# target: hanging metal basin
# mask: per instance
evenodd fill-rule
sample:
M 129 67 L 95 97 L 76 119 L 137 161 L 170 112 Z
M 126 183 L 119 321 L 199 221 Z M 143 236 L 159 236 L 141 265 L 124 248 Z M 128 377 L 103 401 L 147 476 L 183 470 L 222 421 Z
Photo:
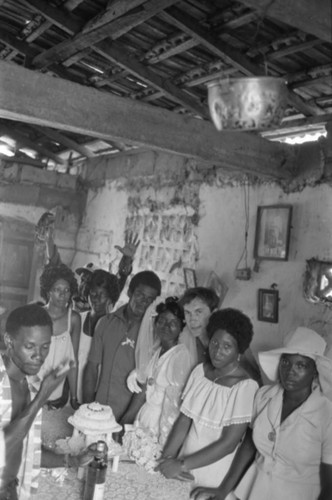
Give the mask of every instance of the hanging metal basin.
M 216 127 L 219 131 L 224 130 L 244 130 L 265 129 L 278 126 L 283 116 L 287 98 L 287 89 L 285 82 L 282 78 L 266 77 L 256 77 L 254 78 L 243 78 L 223 80 L 216 80 L 208 83 L 208 100 L 211 117 Z

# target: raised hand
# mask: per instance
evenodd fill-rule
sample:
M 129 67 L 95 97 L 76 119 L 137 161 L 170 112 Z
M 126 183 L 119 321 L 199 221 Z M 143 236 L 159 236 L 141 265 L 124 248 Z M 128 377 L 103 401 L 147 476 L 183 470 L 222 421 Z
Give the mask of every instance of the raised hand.
M 133 260 L 138 247 L 140 243 L 140 241 L 138 238 L 138 234 L 134 234 L 130 231 L 126 231 L 125 236 L 125 240 L 123 248 L 117 245 L 114 247 L 119 250 L 124 256 L 129 258 Z
M 35 237 L 36 241 L 41 243 L 45 242 L 47 243 L 53 236 L 55 217 L 53 213 L 49 212 L 43 213 L 35 227 Z

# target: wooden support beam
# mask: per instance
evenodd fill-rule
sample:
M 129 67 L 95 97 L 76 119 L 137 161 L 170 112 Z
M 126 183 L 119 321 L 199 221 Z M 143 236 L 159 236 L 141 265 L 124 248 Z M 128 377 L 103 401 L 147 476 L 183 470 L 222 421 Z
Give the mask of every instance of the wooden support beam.
M 54 153 L 50 151 L 46 148 L 35 143 L 37 142 L 31 140 L 13 127 L 0 123 L 0 132 L 9 136 L 18 142 L 19 147 L 27 147 L 39 153 L 43 156 L 49 158 L 53 160 L 58 164 L 66 164 L 65 160 L 64 160 Z
M 73 55 L 73 54 L 99 42 L 108 37 L 115 39 L 126 33 L 136 26 L 140 25 L 163 10 L 176 2 L 178 0 L 150 0 L 145 2 L 141 7 L 92 30 L 86 33 L 79 33 L 72 39 L 66 40 L 42 53 L 35 58 L 33 62 L 34 66 L 40 69 L 46 67 L 52 63 L 59 63 Z
M 55 25 L 59 28 L 63 30 L 70 35 L 79 31 L 83 28 L 84 24 L 82 21 L 72 14 L 70 14 L 60 7 L 53 7 L 50 3 L 45 0 L 19 0 L 24 4 L 31 8 L 31 9 L 45 17 L 47 21 Z
M 291 149 L 265 140 L 253 134 L 224 132 L 219 134 L 211 123 L 170 112 L 138 101 L 118 97 L 83 86 L 2 61 L 0 61 L 0 117 L 36 125 L 55 128 L 106 140 L 124 142 L 170 152 L 194 158 L 217 165 L 226 166 L 234 170 L 248 173 L 267 178 L 290 178 L 291 174 L 286 168 L 291 158 Z
M 332 124 L 332 113 L 326 113 L 321 115 L 312 117 L 307 117 L 291 119 L 284 119 L 282 122 L 282 128 L 278 129 L 278 130 L 282 131 L 282 129 L 287 129 L 287 130 L 294 127 L 303 127 L 307 125 L 312 125 L 325 124 L 329 122 L 331 122 Z
M 267 61 L 270 61 L 279 59 L 294 54 L 298 52 L 304 52 L 308 49 L 312 48 L 318 45 L 322 45 L 322 41 L 317 39 L 316 39 L 305 42 L 293 44 L 285 48 L 266 54 L 266 57 Z
M 297 28 L 306 33 L 310 33 L 320 39 L 328 42 L 332 42 L 332 11 L 331 0 L 280 0 L 276 1 L 266 0 L 238 0 L 243 4 L 252 9 L 258 11 L 264 17 L 273 18 L 281 22 Z
M 88 22 L 84 27 L 83 32 L 88 32 L 96 28 L 100 27 L 113 21 L 117 18 L 124 15 L 130 11 L 140 6 L 146 2 L 146 0 L 126 0 L 125 2 L 122 0 L 111 0 L 113 1 L 108 3 L 106 10 L 97 15 Z
M 39 53 L 28 44 L 28 43 L 18 40 L 15 36 L 1 28 L 0 33 L 0 40 L 4 42 L 7 46 L 16 51 L 20 53 L 26 57 L 26 66 L 29 67 L 29 62 Z M 61 78 L 69 80 L 81 84 L 88 84 L 88 82 L 74 72 L 69 71 L 62 65 L 50 65 L 48 68 L 49 72 L 53 73 Z
M 166 20 L 169 24 L 174 25 L 191 36 L 199 40 L 201 44 L 207 48 L 213 53 L 222 58 L 247 76 L 265 76 L 265 68 L 252 63 L 250 59 L 236 51 L 228 44 L 210 35 L 210 33 L 199 25 L 196 20 L 185 14 L 177 8 L 173 7 L 162 13 L 161 17 Z M 294 106 L 300 111 L 306 115 L 313 115 L 321 113 L 320 108 L 314 105 L 305 103 L 297 94 L 290 90 L 288 92 L 288 100 L 290 104 Z
M 40 134 L 44 135 L 70 149 L 72 149 L 79 153 L 84 157 L 91 158 L 96 156 L 90 149 L 82 145 L 62 134 L 53 129 L 45 128 L 46 127 L 33 126 L 33 128 L 37 130 Z
M 199 103 L 199 101 L 191 97 L 184 91 L 176 87 L 169 79 L 165 80 L 152 70 L 129 55 L 125 48 L 120 45 L 113 44 L 111 45 L 106 42 L 101 42 L 93 49 L 113 63 L 135 76 L 142 81 L 162 92 L 165 96 L 202 117 L 208 118 L 209 116 L 208 110 Z
M 49 20 L 45 20 L 41 25 L 26 38 L 26 42 L 30 43 L 37 38 L 46 31 L 52 26 L 52 22 Z M 69 12 L 70 12 L 75 9 L 78 5 L 84 1 L 85 0 L 68 0 L 64 3 L 63 7 Z
M 222 41 L 215 36 L 211 35 L 209 31 L 201 27 L 195 19 L 188 15 L 183 13 L 180 9 L 173 7 L 162 13 L 160 17 L 170 24 L 185 32 L 216 55 L 223 58 L 225 60 L 247 76 L 256 75 L 265 75 L 265 70 L 263 66 L 259 68 L 246 57 L 242 55 L 228 44 Z

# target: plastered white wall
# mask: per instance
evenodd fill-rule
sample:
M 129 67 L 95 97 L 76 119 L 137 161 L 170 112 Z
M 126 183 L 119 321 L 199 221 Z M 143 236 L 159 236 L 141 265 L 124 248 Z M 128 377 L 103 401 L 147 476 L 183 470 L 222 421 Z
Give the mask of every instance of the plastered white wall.
M 312 327 L 325 336 L 329 344 L 332 344 L 332 311 L 324 306 L 311 304 L 304 300 L 302 290 L 306 259 L 313 257 L 332 260 L 332 188 L 326 184 L 313 187 L 307 187 L 302 191 L 286 195 L 277 185 L 273 184 L 250 187 L 249 194 L 250 204 L 248 242 L 248 264 L 252 269 L 254 264 L 253 251 L 255 234 L 257 206 L 284 203 L 293 204 L 293 214 L 289 258 L 288 262 L 261 261 L 259 273 L 253 272 L 250 281 L 235 280 L 234 271 L 243 249 L 245 220 L 243 186 L 221 186 L 202 184 L 199 190 L 199 220 L 196 232 L 198 247 L 198 257 L 196 268 L 199 284 L 203 285 L 212 270 L 228 285 L 229 289 L 223 305 L 236 307 L 248 314 L 254 323 L 255 335 L 253 343 L 253 352 L 281 345 L 284 336 L 289 330 L 298 325 L 306 325 Z M 128 198 L 134 194 L 144 202 L 146 201 L 146 191 L 138 188 L 136 192 L 126 190 L 124 180 L 107 181 L 104 187 L 89 193 L 86 214 L 78 237 L 77 247 L 85 250 L 76 254 L 74 261 L 74 267 L 85 264 L 90 260 L 106 269 L 109 261 L 113 262 L 112 268 L 114 272 L 121 254 L 113 246 L 117 244 L 122 244 L 128 208 Z M 280 296 L 279 324 L 257 321 L 257 289 L 262 288 L 269 288 L 273 283 L 277 284 Z M 161 211 L 167 211 L 167 202 L 170 198 L 169 188 L 151 190 L 150 195 L 159 205 Z M 138 270 L 136 262 L 133 270 Z
M 106 181 L 105 185 L 101 188 L 89 191 L 87 201 L 85 215 L 77 237 L 76 244 L 77 251 L 72 264 L 73 269 L 91 262 L 107 270 L 110 263 L 112 271 L 116 271 L 116 265 L 121 256 L 120 252 L 115 249 L 115 245 L 123 245 L 125 221 L 127 214 L 127 205 L 128 195 L 123 187 L 121 179 L 114 181 Z
M 303 298 L 302 289 L 306 260 L 315 257 L 332 260 L 332 188 L 326 184 L 315 187 L 307 187 L 303 191 L 287 195 L 274 184 L 267 186 L 250 187 L 250 205 L 248 243 L 248 264 L 252 269 L 254 264 L 253 253 L 256 223 L 257 206 L 284 203 L 293 205 L 293 211 L 289 258 L 288 262 L 263 260 L 258 273 L 253 272 L 250 282 L 235 280 L 234 271 L 244 246 L 245 217 L 243 187 L 221 188 L 203 185 L 200 190 L 200 220 L 198 233 L 199 251 L 198 272 L 201 278 L 212 268 L 230 287 L 223 305 L 237 307 L 247 313 L 254 323 L 255 335 L 253 346 L 255 351 L 280 345 L 284 336 L 294 327 L 301 325 L 307 325 L 324 335 L 330 345 L 332 341 L 332 311 L 325 306 L 308 303 Z M 269 288 L 273 283 L 277 284 L 280 296 L 279 309 L 279 323 L 275 324 L 257 321 L 257 289 L 262 288 Z

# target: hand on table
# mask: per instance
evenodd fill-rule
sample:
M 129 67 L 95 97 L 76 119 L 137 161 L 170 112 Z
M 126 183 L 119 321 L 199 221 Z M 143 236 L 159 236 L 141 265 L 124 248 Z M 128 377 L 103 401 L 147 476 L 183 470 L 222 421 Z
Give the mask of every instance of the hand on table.
M 166 459 L 161 459 L 160 463 L 158 465 L 155 469 L 155 471 L 159 471 L 162 475 L 168 479 L 176 478 L 181 475 L 182 471 L 181 466 L 181 461 L 175 458 L 164 458 Z
M 138 234 L 135 234 L 135 235 L 131 232 L 127 231 L 125 235 L 125 240 L 123 248 L 118 245 L 114 247 L 119 250 L 123 255 L 124 256 L 129 258 L 133 260 L 137 249 L 140 243 L 140 240 L 138 240 Z

